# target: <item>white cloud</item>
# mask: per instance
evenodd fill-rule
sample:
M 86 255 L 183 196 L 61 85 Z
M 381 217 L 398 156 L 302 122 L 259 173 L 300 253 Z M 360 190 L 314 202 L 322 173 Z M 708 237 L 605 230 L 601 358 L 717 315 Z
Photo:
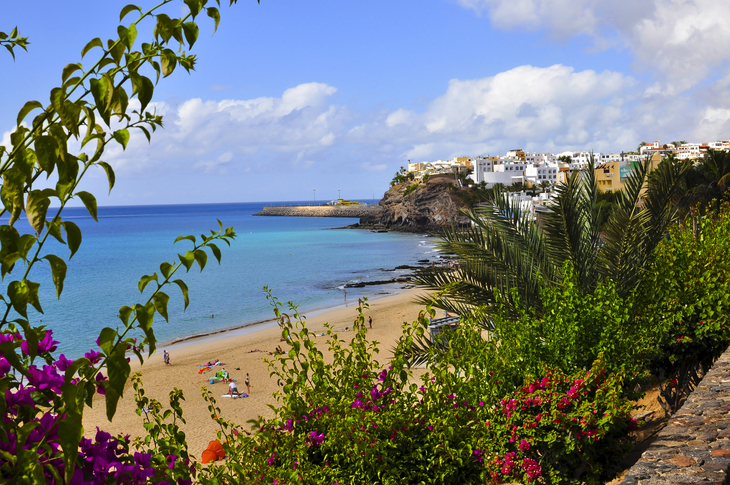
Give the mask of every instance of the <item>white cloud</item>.
M 369 172 L 377 172 L 382 171 L 387 169 L 387 164 L 373 164 L 369 162 L 365 162 L 361 164 L 362 171 L 363 170 Z
M 680 92 L 698 84 L 714 69 L 730 61 L 730 2 L 714 0 L 617 0 L 610 2 L 598 0 L 457 0 L 463 6 L 487 14 L 496 28 L 509 29 L 525 28 L 537 31 L 544 31 L 554 37 L 590 36 L 599 48 L 628 48 L 634 54 L 637 68 L 657 71 L 668 95 Z
M 350 136 L 361 143 L 375 139 L 391 142 L 395 139 L 408 147 L 403 156 L 411 159 L 446 158 L 459 154 L 503 151 L 518 146 L 528 149 L 541 150 L 551 147 L 588 147 L 598 149 L 615 149 L 614 139 L 621 135 L 627 116 L 627 96 L 641 94 L 632 78 L 609 70 L 601 73 L 589 70 L 577 72 L 568 66 L 555 65 L 547 68 L 521 66 L 488 78 L 450 81 L 445 93 L 433 101 L 422 114 L 400 110 L 383 116 L 381 120 L 362 125 L 350 131 Z

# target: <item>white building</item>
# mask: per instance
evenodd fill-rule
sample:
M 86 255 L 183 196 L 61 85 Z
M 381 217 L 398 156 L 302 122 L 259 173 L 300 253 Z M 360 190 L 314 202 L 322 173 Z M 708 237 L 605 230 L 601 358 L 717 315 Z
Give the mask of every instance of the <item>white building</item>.
M 687 143 L 679 146 L 676 150 L 676 157 L 681 160 L 690 159 L 698 159 L 702 157 L 701 149 L 701 145 L 697 143 Z
M 557 157 L 554 154 L 545 152 L 539 153 L 525 153 L 525 161 L 532 164 L 549 163 L 553 163 L 557 161 Z
M 709 149 L 713 150 L 717 150 L 730 151 L 730 140 L 721 140 L 723 141 L 719 141 L 708 143 L 708 145 Z
M 485 179 L 485 173 L 493 173 L 493 163 L 492 159 L 480 157 L 472 160 L 472 167 L 473 173 L 470 177 L 477 183 L 482 183 Z
M 559 168 L 557 163 L 542 163 L 528 166 L 525 172 L 526 179 L 527 179 L 534 184 L 538 185 L 542 182 L 546 181 L 552 184 L 557 184 Z

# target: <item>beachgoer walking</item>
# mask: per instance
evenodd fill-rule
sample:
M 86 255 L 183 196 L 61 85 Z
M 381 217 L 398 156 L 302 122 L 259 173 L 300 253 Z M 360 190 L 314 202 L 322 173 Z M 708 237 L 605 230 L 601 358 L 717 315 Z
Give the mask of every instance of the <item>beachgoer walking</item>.
M 170 365 L 170 357 L 169 353 L 165 350 L 163 352 L 163 360 L 165 364 L 166 365 Z
M 369 324 L 369 328 L 372 329 L 372 316 L 369 316 L 368 319 Z
M 232 379 L 229 383 L 229 390 L 228 394 L 233 398 L 235 393 L 235 397 L 240 397 L 240 393 L 238 389 L 237 388 L 236 384 Z
M 250 380 L 248 372 L 246 375 L 245 384 L 247 388 L 247 392 L 250 396 L 251 393 L 250 388 Z
M 361 306 L 362 304 L 362 299 L 360 298 L 358 298 L 358 305 Z
M 343 290 L 344 294 L 344 299 L 345 303 L 347 301 L 346 296 L 347 298 L 347 292 Z

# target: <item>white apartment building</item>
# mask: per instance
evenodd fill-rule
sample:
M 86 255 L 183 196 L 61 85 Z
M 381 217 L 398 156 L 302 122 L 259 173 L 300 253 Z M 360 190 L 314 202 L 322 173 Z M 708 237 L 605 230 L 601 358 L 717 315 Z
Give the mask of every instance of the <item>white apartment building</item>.
M 719 141 L 708 143 L 708 145 L 709 149 L 713 150 L 717 150 L 730 151 L 730 140 L 723 140 Z
M 701 145 L 696 143 L 686 143 L 688 144 L 683 144 L 676 148 L 676 158 L 681 160 L 690 159 L 697 159 L 702 157 Z
M 493 168 L 493 172 L 508 172 L 519 175 L 524 175 L 524 171 L 527 169 L 528 164 L 520 159 L 516 158 L 500 158 L 499 163 L 495 164 Z
M 549 163 L 553 163 L 557 161 L 557 157 L 554 154 L 545 152 L 539 153 L 525 153 L 525 161 L 532 164 Z
M 492 159 L 480 157 L 472 160 L 472 168 L 473 172 L 470 177 L 477 183 L 482 183 L 485 179 L 485 173 L 493 173 L 493 163 Z

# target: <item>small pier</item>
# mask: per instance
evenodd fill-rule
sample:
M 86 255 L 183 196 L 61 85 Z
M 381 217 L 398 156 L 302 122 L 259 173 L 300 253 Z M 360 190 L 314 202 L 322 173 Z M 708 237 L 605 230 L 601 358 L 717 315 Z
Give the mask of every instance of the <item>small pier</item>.
M 356 218 L 375 215 L 379 214 L 382 210 L 380 206 L 358 205 L 335 205 L 333 206 L 325 205 L 319 206 L 266 206 L 259 212 L 253 215 L 258 216 L 277 216 L 300 217 L 333 217 Z

